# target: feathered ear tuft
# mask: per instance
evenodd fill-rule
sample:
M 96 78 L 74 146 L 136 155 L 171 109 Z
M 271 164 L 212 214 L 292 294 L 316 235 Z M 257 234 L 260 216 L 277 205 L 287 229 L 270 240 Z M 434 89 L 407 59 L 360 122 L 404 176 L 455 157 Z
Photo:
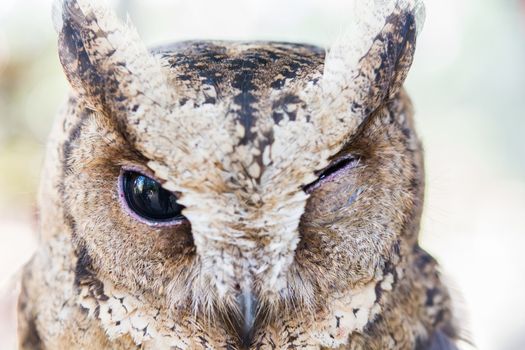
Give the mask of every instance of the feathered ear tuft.
M 424 8 L 421 0 L 354 0 L 355 10 L 355 18 L 347 35 L 340 38 L 327 54 L 325 62 L 323 81 L 323 91 L 327 98 L 337 105 L 346 116 L 339 119 L 346 126 L 358 124 L 385 101 L 394 97 L 399 91 L 407 75 L 413 59 L 417 35 L 423 22 Z
M 166 106 L 171 103 L 165 75 L 160 64 L 147 50 L 138 35 L 136 30 L 118 20 L 115 14 L 101 1 L 77 0 L 64 0 L 56 2 L 54 17 L 59 36 L 59 56 L 68 80 L 73 88 L 90 108 L 113 115 L 118 118 L 125 118 L 148 105 Z

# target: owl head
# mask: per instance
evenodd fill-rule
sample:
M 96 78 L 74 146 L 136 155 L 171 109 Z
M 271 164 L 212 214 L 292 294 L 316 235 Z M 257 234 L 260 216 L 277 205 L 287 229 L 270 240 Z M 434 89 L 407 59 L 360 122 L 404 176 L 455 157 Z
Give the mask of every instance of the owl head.
M 106 6 L 88 0 L 64 0 L 58 7 L 59 57 L 73 92 L 61 125 L 65 137 L 58 162 L 64 170 L 55 176 L 60 183 L 60 207 L 78 255 L 77 274 L 84 269 L 130 293 L 139 294 L 175 313 L 189 310 L 196 315 L 233 315 L 248 333 L 263 313 L 269 319 L 274 311 L 292 308 L 298 312 L 316 312 L 329 298 L 370 282 L 400 262 L 416 241 L 423 189 L 420 147 L 412 125 L 411 108 L 402 86 L 412 61 L 422 8 L 418 0 L 358 1 L 347 32 L 326 52 L 314 46 L 287 43 L 192 41 L 147 50 L 134 29 L 118 20 Z M 56 209 L 43 205 L 43 215 Z

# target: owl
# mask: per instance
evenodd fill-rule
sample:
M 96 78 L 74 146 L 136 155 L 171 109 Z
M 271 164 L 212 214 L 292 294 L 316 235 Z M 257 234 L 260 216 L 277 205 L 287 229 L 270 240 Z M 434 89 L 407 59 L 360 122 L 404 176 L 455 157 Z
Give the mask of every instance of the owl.
M 358 0 L 347 32 L 327 51 L 311 45 L 277 42 L 187 41 L 146 50 L 135 29 L 119 20 L 107 5 L 87 0 L 65 0 L 57 4 L 58 55 L 72 91 L 55 122 L 48 145 L 39 195 L 41 247 L 24 269 L 19 305 L 19 342 L 23 349 L 457 349 L 458 329 L 449 294 L 441 278 L 437 262 L 417 244 L 424 189 L 423 150 L 415 132 L 411 102 L 402 86 L 412 63 L 418 31 L 422 25 L 423 5 L 417 0 Z

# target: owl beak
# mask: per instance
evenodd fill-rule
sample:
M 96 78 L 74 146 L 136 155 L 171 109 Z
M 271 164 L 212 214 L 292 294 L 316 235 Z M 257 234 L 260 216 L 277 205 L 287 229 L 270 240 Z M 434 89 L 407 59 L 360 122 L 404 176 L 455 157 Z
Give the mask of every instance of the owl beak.
M 249 347 L 252 341 L 254 334 L 254 329 L 255 323 L 258 304 L 257 300 L 250 291 L 243 291 L 237 298 L 237 302 L 239 307 L 241 319 L 239 323 L 239 327 L 238 332 L 244 347 Z

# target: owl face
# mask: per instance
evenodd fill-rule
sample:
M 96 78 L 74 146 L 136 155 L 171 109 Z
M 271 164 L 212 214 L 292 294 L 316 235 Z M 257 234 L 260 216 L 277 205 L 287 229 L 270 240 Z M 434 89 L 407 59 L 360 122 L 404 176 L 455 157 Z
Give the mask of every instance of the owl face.
M 404 241 L 415 240 L 411 235 L 422 197 L 420 147 L 412 129 L 409 104 L 400 89 L 413 57 L 416 33 L 415 4 L 395 1 L 381 9 L 370 10 L 368 24 L 361 23 L 327 53 L 313 46 L 283 43 L 187 42 L 146 51 L 134 31 L 120 23 L 110 11 L 83 1 L 64 1 L 59 43 L 61 63 L 74 91 L 64 125 L 68 138 L 64 145 L 63 208 L 74 229 L 73 240 L 82 264 L 88 264 L 96 275 L 132 293 L 143 295 L 173 312 L 189 310 L 197 316 L 222 315 L 238 321 L 241 332 L 248 334 L 263 317 L 267 321 L 275 310 L 290 307 L 314 314 L 329 298 L 369 282 L 399 260 Z

